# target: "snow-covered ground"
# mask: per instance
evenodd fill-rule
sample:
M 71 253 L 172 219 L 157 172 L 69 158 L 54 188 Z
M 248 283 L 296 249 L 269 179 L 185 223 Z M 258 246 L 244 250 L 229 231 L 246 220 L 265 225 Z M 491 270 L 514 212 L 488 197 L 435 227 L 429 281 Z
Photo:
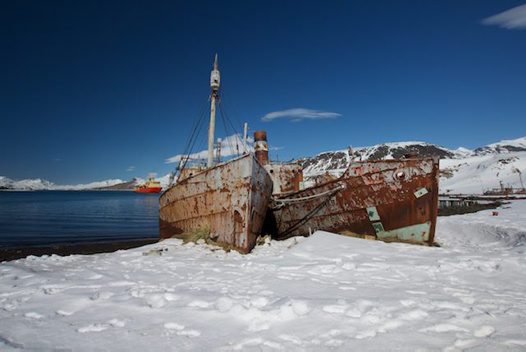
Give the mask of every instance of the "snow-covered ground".
M 440 182 L 441 193 L 481 194 L 485 191 L 494 188 L 499 188 L 501 181 L 503 186 L 510 187 L 521 188 L 526 180 L 526 151 L 515 152 L 495 153 L 486 152 L 480 155 L 469 155 L 463 158 L 451 159 L 444 159 L 440 160 L 440 169 L 450 175 L 441 177 Z
M 32 257 L 0 264 L 0 350 L 149 351 L 169 350 L 226 351 L 234 350 L 253 351 L 351 350 L 454 351 L 469 349 L 484 351 L 526 351 L 526 201 L 516 201 L 493 216 L 491 211 L 439 219 L 437 240 L 443 245 L 439 248 L 368 241 L 319 232 L 309 238 L 275 242 L 258 247 L 252 254 L 243 256 L 235 252 L 228 253 L 203 245 L 184 245 L 178 240 L 167 240 L 161 243 L 110 254 Z

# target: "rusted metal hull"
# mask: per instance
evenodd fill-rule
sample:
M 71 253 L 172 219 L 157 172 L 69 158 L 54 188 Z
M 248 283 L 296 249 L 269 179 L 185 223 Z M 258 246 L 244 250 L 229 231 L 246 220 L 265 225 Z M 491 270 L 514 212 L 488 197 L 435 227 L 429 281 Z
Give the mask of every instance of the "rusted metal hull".
M 411 159 L 355 162 L 340 178 L 296 192 L 274 195 L 269 214 L 278 238 L 286 238 L 300 235 L 308 235 L 311 231 L 320 230 L 388 241 L 395 241 L 425 244 L 433 244 L 438 206 L 438 183 L 439 163 L 438 158 L 413 158 Z
M 268 206 L 272 189 L 272 180 L 263 167 L 252 155 L 247 154 L 196 174 L 179 181 L 160 196 L 160 239 L 197 232 L 206 232 L 212 239 L 218 243 L 235 249 L 242 253 L 248 253 L 255 246 L 257 237 L 260 233 Z
M 273 194 L 278 194 L 296 191 L 299 191 L 303 182 L 303 175 L 302 166 L 298 163 L 293 163 L 275 164 L 265 164 L 265 168 L 270 175 L 273 181 Z

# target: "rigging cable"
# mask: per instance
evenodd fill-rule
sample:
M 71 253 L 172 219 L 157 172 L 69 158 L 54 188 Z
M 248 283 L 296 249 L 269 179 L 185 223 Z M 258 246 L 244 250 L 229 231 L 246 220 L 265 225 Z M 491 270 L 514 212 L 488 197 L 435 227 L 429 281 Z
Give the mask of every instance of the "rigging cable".
M 199 116 L 194 125 L 193 130 L 190 136 L 183 152 L 181 155 L 177 169 L 181 172 L 185 168 L 187 161 L 188 163 L 189 156 L 198 137 L 200 133 L 201 126 L 203 122 L 203 118 L 206 112 L 207 104 L 205 104 L 201 111 Z M 207 98 L 207 103 L 209 100 Z
M 238 145 L 237 144 L 234 138 L 233 142 L 229 137 L 228 129 L 225 116 L 223 113 L 221 108 L 220 107 L 220 112 L 221 120 L 222 120 L 225 131 L 226 139 L 225 144 L 226 142 L 228 149 L 229 147 L 229 154 L 232 155 L 236 153 L 236 149 L 238 149 L 239 148 L 234 148 L 234 144 Z M 236 131 L 232 131 L 234 135 L 237 136 Z
M 219 106 L 220 114 L 227 120 L 230 125 L 230 126 L 234 132 L 234 135 L 237 140 L 235 145 L 239 145 L 239 144 L 243 145 L 243 142 L 241 138 L 239 133 L 232 123 L 231 119 L 228 116 L 224 110 L 221 103 Z M 248 150 L 245 150 L 245 152 L 248 152 Z

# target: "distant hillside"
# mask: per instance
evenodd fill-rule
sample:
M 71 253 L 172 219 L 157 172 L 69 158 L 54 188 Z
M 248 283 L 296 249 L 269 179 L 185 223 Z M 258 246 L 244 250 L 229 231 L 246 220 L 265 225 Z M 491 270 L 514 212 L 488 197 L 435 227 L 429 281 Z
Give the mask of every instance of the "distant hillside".
M 411 154 L 422 156 L 438 156 L 441 158 L 452 158 L 458 155 L 455 152 L 442 147 L 422 142 L 400 142 L 396 143 L 388 143 L 366 147 L 352 148 L 352 159 L 356 161 L 367 160 L 398 159 L 406 155 Z M 324 152 L 312 157 L 306 158 L 302 160 L 305 175 L 314 175 L 328 171 L 341 170 L 345 169 L 348 165 L 351 158 L 348 150 L 339 150 L 341 151 Z
M 94 189 L 98 190 L 132 190 L 142 182 L 139 182 L 137 178 L 133 178 L 131 181 L 125 182 L 120 183 L 108 186 L 100 187 Z
M 523 174 L 526 179 L 526 137 L 513 140 L 505 140 L 474 149 L 459 148 L 455 150 L 424 142 L 405 142 L 387 143 L 366 147 L 353 148 L 351 156 L 348 150 L 342 150 L 323 152 L 317 155 L 299 160 L 304 168 L 305 180 L 327 172 L 335 174 L 339 174 L 346 169 L 350 161 L 392 159 L 398 159 L 407 154 L 413 154 L 421 156 L 437 156 L 441 158 L 440 166 L 441 172 L 440 183 L 441 193 L 468 193 L 479 194 L 491 188 L 498 188 L 501 184 L 506 187 L 522 188 L 521 179 Z M 16 181 L 0 175 L 0 190 L 132 190 L 136 185 L 144 183 L 144 179 L 136 178 L 129 181 L 115 179 L 78 185 L 58 185 L 42 179 L 32 179 Z M 158 178 L 164 189 L 169 185 L 170 173 Z
M 112 179 L 103 181 L 99 181 L 86 184 L 68 185 L 58 185 L 46 180 L 40 179 L 33 179 L 13 180 L 3 176 L 0 176 L 0 189 L 7 190 L 21 190 L 25 191 L 46 190 L 91 190 L 103 187 L 111 186 L 117 184 L 123 183 L 124 181 L 117 179 Z
M 487 145 L 483 147 L 477 148 L 473 151 L 476 155 L 499 154 L 503 154 L 511 152 L 522 152 L 526 151 L 526 137 L 522 137 L 524 138 L 520 138 L 513 140 L 504 140 L 500 142 Z

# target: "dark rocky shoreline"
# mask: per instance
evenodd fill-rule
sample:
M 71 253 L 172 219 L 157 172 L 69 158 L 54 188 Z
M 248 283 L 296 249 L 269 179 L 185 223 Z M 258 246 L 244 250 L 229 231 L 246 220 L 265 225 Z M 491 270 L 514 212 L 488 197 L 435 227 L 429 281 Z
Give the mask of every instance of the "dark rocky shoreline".
M 37 256 L 57 254 L 55 255 L 65 256 L 75 254 L 81 254 L 85 255 L 90 254 L 116 252 L 114 251 L 134 248 L 158 242 L 158 238 L 149 238 L 146 239 L 100 242 L 67 244 L 60 244 L 45 246 L 6 248 L 0 248 L 0 262 L 24 258 L 31 255 Z

